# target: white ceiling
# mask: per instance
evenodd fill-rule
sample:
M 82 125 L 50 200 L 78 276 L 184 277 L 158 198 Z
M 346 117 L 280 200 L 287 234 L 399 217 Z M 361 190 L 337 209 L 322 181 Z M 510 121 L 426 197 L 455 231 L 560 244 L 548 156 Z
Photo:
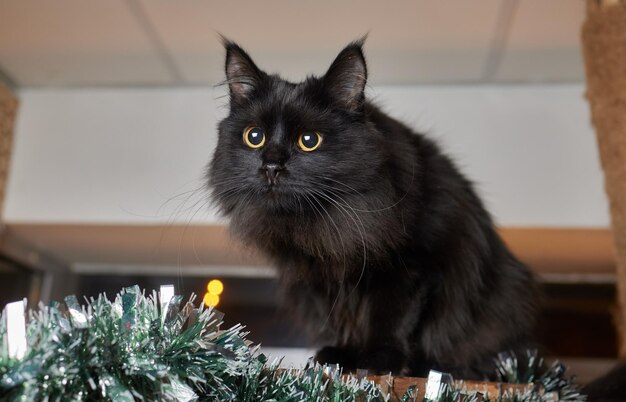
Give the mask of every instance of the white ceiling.
M 323 73 L 341 46 L 369 31 L 366 48 L 372 84 L 417 84 L 527 82 L 561 82 L 582 81 L 583 73 L 579 49 L 580 28 L 584 17 L 584 2 L 580 0 L 473 0 L 420 1 L 332 0 L 303 1 L 281 0 L 255 1 L 233 0 L 223 1 L 176 0 L 58 0 L 46 2 L 35 0 L 5 0 L 0 3 L 0 70 L 18 86 L 61 86 L 214 85 L 222 80 L 223 51 L 218 39 L 218 32 L 237 41 L 250 52 L 260 66 L 271 72 L 280 72 L 290 79 L 299 79 L 310 73 Z

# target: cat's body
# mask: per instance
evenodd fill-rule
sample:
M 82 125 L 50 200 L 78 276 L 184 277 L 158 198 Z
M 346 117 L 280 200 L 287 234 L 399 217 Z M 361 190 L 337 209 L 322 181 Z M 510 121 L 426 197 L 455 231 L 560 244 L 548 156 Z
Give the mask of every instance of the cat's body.
M 231 229 L 238 238 L 264 252 L 278 266 L 285 304 L 293 311 L 301 324 L 328 345 L 317 353 L 318 361 L 377 371 L 422 375 L 431 367 L 466 377 L 481 377 L 493 373 L 493 358 L 500 351 L 530 347 L 534 320 L 535 287 L 529 271 L 511 255 L 495 231 L 491 219 L 469 183 L 434 143 L 393 119 L 365 100 L 363 93 L 366 71 L 360 43 L 353 43 L 341 53 L 323 78 L 310 78 L 300 84 L 292 84 L 261 72 L 241 49 L 228 41 L 226 69 L 231 93 L 231 113 L 220 125 L 220 136 L 209 174 L 214 197 L 226 215 L 231 218 Z M 319 132 L 317 147 L 310 151 L 298 141 L 306 138 L 313 145 Z M 256 138 L 243 144 L 250 126 Z

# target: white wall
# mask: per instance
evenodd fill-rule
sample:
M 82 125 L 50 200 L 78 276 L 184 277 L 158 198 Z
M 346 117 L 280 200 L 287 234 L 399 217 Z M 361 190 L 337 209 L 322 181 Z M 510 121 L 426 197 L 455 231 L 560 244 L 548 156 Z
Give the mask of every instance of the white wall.
M 167 201 L 186 191 L 202 186 L 203 171 L 215 144 L 216 123 L 226 110 L 221 92 L 207 88 L 156 89 L 24 90 L 20 92 L 21 103 L 4 215 L 7 223 L 136 223 L 159 224 L 169 221 L 215 223 L 217 218 L 204 206 L 205 198 L 201 191 Z M 383 87 L 370 90 L 376 99 L 387 110 L 440 140 L 474 181 L 500 224 L 520 226 L 608 226 L 608 216 L 594 136 L 581 84 L 562 86 L 505 86 Z

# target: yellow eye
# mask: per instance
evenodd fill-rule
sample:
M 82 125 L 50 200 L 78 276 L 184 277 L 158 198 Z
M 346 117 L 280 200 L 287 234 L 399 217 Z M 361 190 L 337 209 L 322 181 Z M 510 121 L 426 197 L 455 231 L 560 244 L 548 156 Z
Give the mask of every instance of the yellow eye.
M 251 148 L 259 148 L 263 146 L 265 142 L 265 137 L 264 133 L 261 128 L 257 127 L 249 127 L 244 130 L 243 137 L 245 144 Z
M 322 142 L 322 138 L 320 134 L 316 132 L 306 132 L 299 135 L 298 141 L 298 146 L 304 151 L 309 152 L 314 150 L 318 148 Z

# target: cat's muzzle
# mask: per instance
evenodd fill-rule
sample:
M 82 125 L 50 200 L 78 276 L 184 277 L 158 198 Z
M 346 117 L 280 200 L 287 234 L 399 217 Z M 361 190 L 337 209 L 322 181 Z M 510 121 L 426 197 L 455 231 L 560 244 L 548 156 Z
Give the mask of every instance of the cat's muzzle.
M 280 174 L 284 169 L 282 165 L 274 163 L 269 163 L 262 166 L 265 173 L 267 180 L 269 186 L 275 186 L 278 182 L 278 178 Z

